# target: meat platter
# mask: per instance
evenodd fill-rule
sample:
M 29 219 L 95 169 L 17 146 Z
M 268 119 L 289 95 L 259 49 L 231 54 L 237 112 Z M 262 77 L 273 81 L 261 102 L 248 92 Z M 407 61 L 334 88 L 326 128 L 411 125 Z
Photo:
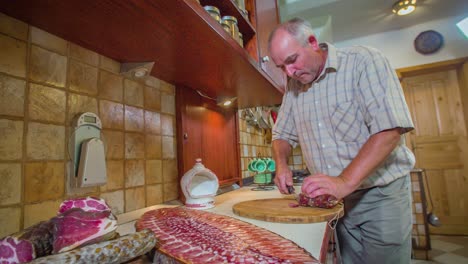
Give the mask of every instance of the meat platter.
M 151 229 L 155 234 L 158 241 L 156 248 L 158 252 L 183 263 L 301 263 L 320 263 L 303 249 L 293 242 L 267 230 L 231 217 L 216 214 L 204 211 L 189 209 L 182 207 L 164 208 L 147 212 L 136 222 L 136 230 Z

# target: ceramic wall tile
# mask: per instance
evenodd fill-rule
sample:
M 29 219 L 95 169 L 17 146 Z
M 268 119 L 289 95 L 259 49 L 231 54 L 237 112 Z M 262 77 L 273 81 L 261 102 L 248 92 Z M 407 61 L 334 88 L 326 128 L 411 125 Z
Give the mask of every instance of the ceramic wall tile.
M 122 160 L 106 160 L 107 182 L 107 183 L 99 188 L 103 192 L 111 190 L 120 189 L 124 187 L 124 161 Z
M 109 159 L 123 159 L 124 157 L 124 133 L 119 131 L 103 130 L 102 132 L 104 136 L 104 140 L 106 143 L 106 158 Z
M 61 198 L 64 194 L 65 177 L 64 164 L 63 162 L 34 162 L 32 163 L 26 163 L 25 170 L 24 198 L 26 203 L 33 203 L 48 200 L 57 199 Z
M 14 233 L 20 231 L 21 217 L 21 208 L 19 207 L 8 207 L 4 208 L 0 208 L 0 238 Z
M 144 113 L 143 109 L 129 106 L 126 105 L 124 109 L 125 113 L 125 130 L 130 131 L 144 132 Z
M 113 214 L 117 215 L 120 214 L 124 213 L 124 193 L 122 189 L 118 191 L 102 193 L 100 197 L 104 199 L 110 207 Z
M 175 159 L 167 159 L 169 160 L 164 160 L 162 161 L 163 169 L 163 181 L 164 183 L 168 183 L 178 181 L 178 177 L 177 160 Z
M 160 136 L 148 134 L 145 137 L 145 157 L 148 159 L 161 159 L 162 155 L 162 140 L 161 136 Z
M 160 134 L 161 134 L 161 117 L 160 113 L 156 112 L 149 111 L 145 111 L 144 113 L 145 117 L 145 130 L 147 133 Z
M 17 160 L 22 158 L 23 140 L 23 121 L 17 121 L 4 119 L 0 119 L 0 135 L 2 135 L 0 138 L 0 160 Z
M 143 160 L 126 160 L 125 163 L 125 186 L 126 188 L 131 187 L 140 186 L 145 184 L 145 161 Z
M 0 115 L 18 116 L 20 117 L 24 116 L 24 105 L 25 97 L 26 81 L 22 80 L 5 75 L 0 75 Z
M 159 88 L 160 88 L 161 82 L 160 80 L 152 76 L 147 76 L 144 81 L 145 85 L 152 87 Z
M 98 68 L 79 62 L 75 60 L 70 60 L 69 81 L 69 89 L 78 92 L 84 93 L 95 96 L 98 92 L 97 84 L 98 82 Z
M 8 35 L 15 38 L 26 41 L 28 40 L 28 24 L 24 23 L 24 22 L 11 17 L 6 15 L 2 13 L 0 13 L 0 32 L 6 35 Z
M 62 201 L 63 200 L 54 200 L 52 201 L 45 201 L 40 203 L 32 204 L 28 204 L 24 206 L 24 229 L 38 223 L 41 221 L 45 221 L 57 215 L 57 212 Z
M 124 100 L 125 104 L 126 104 L 139 107 L 143 107 L 144 105 L 144 85 L 141 84 L 137 82 L 128 79 L 124 79 Z
M 63 123 L 65 122 L 66 104 L 66 95 L 65 91 L 37 84 L 31 83 L 29 91 L 29 106 L 28 104 L 29 117 L 34 120 L 48 121 L 52 122 Z
M 161 117 L 161 125 L 162 135 L 173 136 L 175 136 L 175 125 L 176 127 L 175 121 L 175 117 L 171 115 L 162 114 Z
M 175 115 L 175 96 L 173 95 L 162 93 L 161 96 L 161 112 Z
M 86 112 L 91 112 L 97 114 L 98 112 L 98 106 L 97 99 L 93 97 L 86 96 L 73 93 L 69 93 L 68 98 L 68 118 L 67 120 L 68 124 L 71 124 L 72 120 L 79 114 Z
M 99 91 L 99 98 L 106 99 L 119 102 L 123 102 L 123 77 L 113 73 L 104 70 L 100 70 L 99 83 L 98 87 Z
M 175 93 L 175 86 L 171 84 L 161 80 L 160 83 L 160 89 L 161 91 L 171 95 L 174 95 Z
M 155 111 L 160 111 L 161 109 L 161 93 L 158 88 L 153 87 L 149 86 L 145 86 L 144 91 L 144 104 L 145 108 Z
M 145 181 L 146 184 L 150 184 L 161 183 L 163 178 L 162 160 L 146 160 Z
M 114 73 L 119 73 L 120 71 L 120 64 L 119 62 L 109 58 L 102 55 L 100 55 L 100 68 L 101 68 Z
M 72 58 L 91 65 L 97 67 L 99 63 L 99 56 L 97 53 L 82 47 L 73 43 L 70 43 L 70 57 Z
M 30 69 L 30 79 L 36 82 L 44 83 L 50 85 L 58 87 L 65 87 L 66 77 L 67 61 L 67 57 L 44 49 L 34 45 L 31 46 Z
M 136 187 L 138 188 L 129 189 L 125 190 L 125 212 L 128 212 L 136 210 L 145 207 L 145 187 Z
M 163 183 L 163 198 L 164 202 L 170 201 L 178 199 L 179 194 L 178 193 L 179 182 L 177 180 L 176 182 L 168 183 Z
M 67 53 L 68 42 L 65 40 L 57 36 L 51 34 L 38 28 L 31 26 L 30 29 L 31 38 L 31 42 L 46 49 L 56 52 L 62 55 L 66 55 Z
M 124 108 L 123 104 L 119 103 L 111 102 L 113 101 L 100 100 L 99 103 L 99 116 L 101 120 L 103 128 L 123 129 L 124 125 Z
M 24 78 L 26 77 L 26 67 L 27 43 L 23 41 L 10 37 L 0 34 L 0 72 L 6 73 L 12 75 Z
M 0 163 L 0 206 L 16 204 L 20 203 L 21 201 L 22 188 L 21 165 L 20 163 Z
M 171 159 L 176 158 L 176 142 L 174 137 L 164 136 L 162 138 L 162 158 L 165 159 Z
M 29 122 L 28 127 L 26 146 L 27 146 L 27 158 L 31 160 L 61 160 L 65 158 L 64 150 L 65 148 L 65 127 L 61 126 L 31 122 Z
M 125 158 L 128 159 L 144 159 L 145 155 L 145 138 L 143 134 L 133 133 L 125 133 Z
M 146 206 L 150 206 L 159 204 L 163 203 L 163 185 L 161 184 L 157 184 L 153 185 L 147 185 L 146 188 L 147 201 Z

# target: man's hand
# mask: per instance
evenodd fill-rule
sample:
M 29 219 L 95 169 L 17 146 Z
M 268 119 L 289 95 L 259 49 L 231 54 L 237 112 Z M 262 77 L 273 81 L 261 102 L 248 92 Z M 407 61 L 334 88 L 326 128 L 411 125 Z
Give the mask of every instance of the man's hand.
M 293 185 L 292 176 L 292 171 L 288 168 L 290 167 L 284 166 L 286 167 L 277 167 L 274 182 L 277 187 L 282 194 L 289 194 L 287 186 L 291 186 Z
M 342 176 L 335 177 L 323 174 L 315 174 L 304 179 L 302 186 L 301 192 L 312 198 L 320 195 L 327 194 L 335 196 L 339 200 L 345 197 L 349 194 L 353 192 L 358 186 L 354 186 L 349 182 L 347 182 Z

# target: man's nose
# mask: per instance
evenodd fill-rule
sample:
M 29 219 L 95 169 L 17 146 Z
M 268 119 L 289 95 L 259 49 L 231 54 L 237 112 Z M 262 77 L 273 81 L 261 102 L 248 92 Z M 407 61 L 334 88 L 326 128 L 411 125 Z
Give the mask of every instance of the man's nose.
M 294 77 L 294 73 L 295 71 L 294 67 L 291 66 L 293 65 L 286 65 L 285 67 L 285 71 L 288 76 L 290 77 Z

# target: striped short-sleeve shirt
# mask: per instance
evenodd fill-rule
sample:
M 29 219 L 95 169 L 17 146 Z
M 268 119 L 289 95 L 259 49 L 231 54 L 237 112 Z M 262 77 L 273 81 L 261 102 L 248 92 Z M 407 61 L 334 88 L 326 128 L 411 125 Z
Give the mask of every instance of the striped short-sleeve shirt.
M 282 139 L 288 141 L 290 145 L 294 147 L 300 144 L 306 164 L 311 173 L 322 173 L 332 176 L 338 176 L 356 156 L 361 148 L 372 135 L 381 131 L 398 127 L 408 131 L 413 130 L 413 125 L 400 83 L 395 72 L 381 52 L 369 47 L 357 46 L 338 49 L 327 43 L 322 43 L 320 48 L 329 50 L 324 69 L 318 79 L 306 90 L 296 93 L 288 90 L 284 95 L 276 123 L 273 129 L 273 140 Z M 415 163 L 414 155 L 405 145 L 404 136 L 401 136 L 400 142 L 381 166 L 361 183 L 360 189 L 385 185 L 396 179 L 409 174 Z

